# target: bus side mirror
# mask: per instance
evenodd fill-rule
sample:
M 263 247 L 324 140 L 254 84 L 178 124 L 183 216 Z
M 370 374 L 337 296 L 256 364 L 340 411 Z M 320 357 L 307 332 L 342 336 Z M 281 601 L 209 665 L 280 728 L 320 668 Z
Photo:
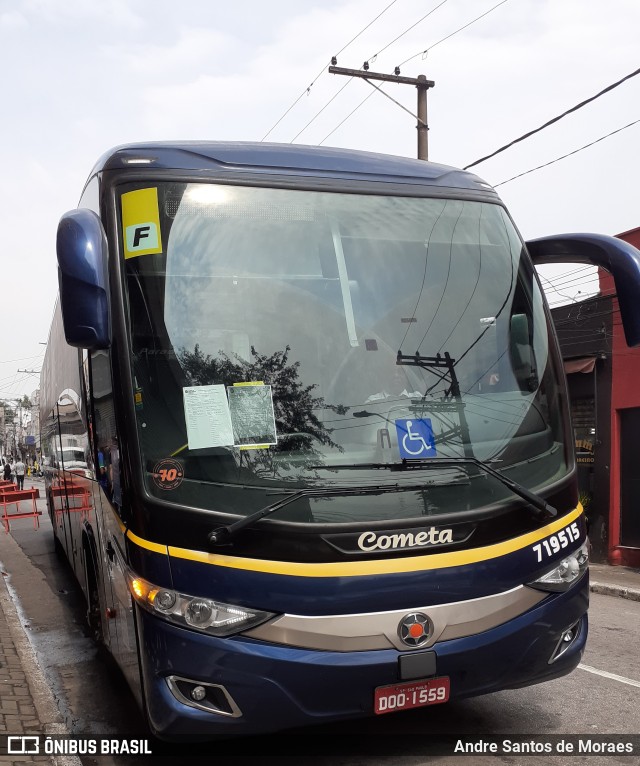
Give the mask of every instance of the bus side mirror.
M 107 267 L 107 241 L 100 219 L 92 210 L 78 209 L 66 213 L 59 222 L 56 242 L 61 309 L 66 340 L 69 345 L 90 350 L 109 347 L 111 338 Z
M 535 265 L 554 263 L 585 263 L 603 268 L 611 273 L 614 280 L 627 346 L 640 346 L 640 251 L 624 241 L 610 236 L 594 234 L 566 234 L 527 241 L 526 246 Z

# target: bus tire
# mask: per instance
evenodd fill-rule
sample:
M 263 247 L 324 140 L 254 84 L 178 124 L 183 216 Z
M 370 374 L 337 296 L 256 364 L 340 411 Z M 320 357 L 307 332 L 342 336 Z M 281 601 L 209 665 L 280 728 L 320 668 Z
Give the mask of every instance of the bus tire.
M 103 644 L 103 633 L 101 617 L 101 611 L 98 587 L 98 582 L 92 555 L 89 545 L 85 542 L 85 549 L 84 554 L 85 564 L 84 568 L 85 574 L 85 582 L 87 609 L 86 614 L 87 625 L 92 639 L 99 644 Z
M 61 559 L 66 559 L 66 553 L 62 544 L 54 530 L 53 534 L 54 546 L 54 550 L 57 557 Z

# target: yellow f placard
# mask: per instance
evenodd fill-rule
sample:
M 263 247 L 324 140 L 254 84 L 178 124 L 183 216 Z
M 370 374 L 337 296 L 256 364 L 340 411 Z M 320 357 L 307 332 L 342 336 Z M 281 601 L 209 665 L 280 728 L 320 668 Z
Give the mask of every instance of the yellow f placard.
M 150 254 L 162 252 L 157 187 L 128 192 L 122 195 L 122 220 L 125 258 L 130 258 Z

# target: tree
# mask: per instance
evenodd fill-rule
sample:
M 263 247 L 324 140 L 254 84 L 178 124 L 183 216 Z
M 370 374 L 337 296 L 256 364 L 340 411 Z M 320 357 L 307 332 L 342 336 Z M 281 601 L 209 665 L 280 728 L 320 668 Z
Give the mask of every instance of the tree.
M 316 384 L 303 385 L 299 378 L 299 362 L 289 363 L 289 347 L 269 355 L 262 355 L 251 346 L 251 357 L 248 361 L 236 354 L 232 357 L 222 351 L 216 358 L 204 354 L 197 343 L 192 353 L 183 348 L 177 355 L 189 385 L 204 385 L 223 384 L 227 386 L 242 382 L 259 381 L 272 387 L 274 412 L 279 441 L 273 450 L 259 450 L 248 458 L 272 470 L 276 470 L 272 458 L 279 453 L 278 468 L 290 468 L 290 460 L 283 459 L 285 453 L 305 453 L 304 467 L 321 462 L 322 456 L 313 443 L 318 443 L 343 451 L 331 438 L 332 429 L 326 428 L 315 413 L 323 408 L 345 415 L 346 407 L 325 404 L 324 398 L 313 395 Z

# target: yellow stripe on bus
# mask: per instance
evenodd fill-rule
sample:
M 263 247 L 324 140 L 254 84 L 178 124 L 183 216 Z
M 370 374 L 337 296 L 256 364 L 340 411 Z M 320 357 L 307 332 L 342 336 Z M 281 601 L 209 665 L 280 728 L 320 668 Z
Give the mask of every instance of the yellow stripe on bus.
M 303 577 L 346 577 L 401 573 L 466 565 L 489 560 L 515 552 L 535 543 L 556 532 L 573 522 L 584 512 L 580 503 L 575 510 L 540 529 L 507 541 L 479 548 L 410 557 L 361 561 L 318 563 L 305 563 L 267 560 L 230 556 L 159 545 L 142 539 L 129 531 L 128 538 L 139 546 L 156 552 L 167 553 L 173 557 L 228 568 L 273 574 Z
M 129 530 L 125 533 L 129 540 L 139 546 L 148 550 L 166 555 L 168 551 L 167 546 L 149 541 L 139 537 Z

